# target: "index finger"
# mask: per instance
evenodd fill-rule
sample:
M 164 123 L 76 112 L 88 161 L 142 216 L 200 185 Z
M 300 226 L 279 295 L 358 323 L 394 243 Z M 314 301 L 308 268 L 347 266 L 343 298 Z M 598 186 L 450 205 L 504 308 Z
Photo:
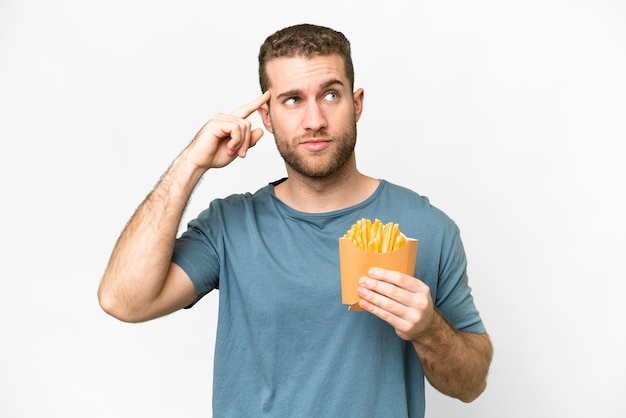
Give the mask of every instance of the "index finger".
M 244 105 L 229 114 L 244 119 L 248 117 L 257 110 L 264 104 L 268 102 L 270 98 L 269 90 L 254 100 Z
M 429 287 L 420 280 L 410 275 L 397 271 L 374 267 L 368 271 L 368 275 L 373 278 L 382 281 L 389 283 L 412 292 L 418 292 L 424 287 L 422 286 Z

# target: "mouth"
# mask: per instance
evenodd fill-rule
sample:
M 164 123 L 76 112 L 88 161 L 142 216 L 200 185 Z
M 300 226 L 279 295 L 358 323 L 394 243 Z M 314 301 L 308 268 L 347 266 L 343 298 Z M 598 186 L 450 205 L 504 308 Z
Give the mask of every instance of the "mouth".
M 330 146 L 332 141 L 330 139 L 314 138 L 312 139 L 308 139 L 301 142 L 300 145 L 305 149 L 312 152 L 318 152 L 323 150 Z

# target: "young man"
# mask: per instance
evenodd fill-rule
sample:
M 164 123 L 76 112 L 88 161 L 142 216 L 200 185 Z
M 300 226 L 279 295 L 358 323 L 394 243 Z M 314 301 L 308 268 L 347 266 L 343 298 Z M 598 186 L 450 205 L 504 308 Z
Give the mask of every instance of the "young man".
M 349 43 L 341 33 L 322 27 L 300 24 L 274 33 L 262 45 L 258 59 L 262 95 L 231 114 L 218 114 L 206 123 L 131 218 L 114 249 L 98 293 L 103 310 L 123 321 L 146 321 L 190 306 L 211 290 L 219 288 L 219 317 L 215 352 L 213 416 L 324 416 L 422 417 L 424 413 L 424 375 L 438 390 L 469 403 L 483 391 L 493 350 L 473 301 L 466 277 L 466 261 L 457 226 L 423 197 L 402 187 L 364 175 L 357 170 L 355 158 L 356 126 L 363 108 L 363 89 L 353 90 L 354 78 Z M 360 306 L 367 312 L 350 312 L 341 303 L 337 240 L 360 218 L 397 222 L 406 235 L 420 240 L 414 276 L 374 267 L 361 281 Z M 177 228 L 194 187 L 207 170 L 225 166 L 238 157 L 243 158 L 264 134 L 260 128 L 253 129 L 246 118 L 258 110 L 266 129 L 273 134 L 288 176 L 257 191 L 216 200 L 191 223 L 187 231 L 177 239 Z

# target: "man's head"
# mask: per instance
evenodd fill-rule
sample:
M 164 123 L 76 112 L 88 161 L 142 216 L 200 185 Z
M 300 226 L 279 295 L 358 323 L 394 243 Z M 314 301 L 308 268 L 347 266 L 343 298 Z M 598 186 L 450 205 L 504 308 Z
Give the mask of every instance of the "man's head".
M 266 129 L 274 135 L 278 149 L 286 164 L 289 176 L 303 176 L 309 178 L 326 178 L 339 172 L 348 172 L 355 169 L 354 150 L 356 139 L 356 124 L 362 112 L 363 88 L 353 92 L 354 79 L 348 40 L 341 34 L 331 29 L 310 25 L 298 25 L 281 30 L 270 36 L 261 48 L 259 59 L 260 65 L 259 70 L 262 89 L 271 93 L 271 100 L 258 109 Z
M 349 41 L 342 33 L 326 27 L 307 24 L 299 24 L 282 29 L 269 36 L 261 46 L 259 54 L 259 79 L 262 92 L 268 91 L 271 82 L 266 71 L 266 64 L 273 59 L 283 57 L 294 57 L 299 56 L 309 58 L 317 56 L 339 55 L 343 61 L 345 73 L 350 83 L 349 89 L 354 89 L 354 72 Z

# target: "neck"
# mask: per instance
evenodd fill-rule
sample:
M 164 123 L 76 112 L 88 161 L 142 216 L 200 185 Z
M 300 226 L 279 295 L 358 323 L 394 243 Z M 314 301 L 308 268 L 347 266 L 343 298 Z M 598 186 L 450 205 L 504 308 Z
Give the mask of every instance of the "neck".
M 294 172 L 288 167 L 288 179 L 275 187 L 274 191 L 277 198 L 292 208 L 302 212 L 315 213 L 328 212 L 338 210 L 358 204 L 371 196 L 378 186 L 379 180 L 361 174 L 353 163 L 352 168 L 348 162 L 342 169 L 330 176 L 319 178 L 308 177 Z

